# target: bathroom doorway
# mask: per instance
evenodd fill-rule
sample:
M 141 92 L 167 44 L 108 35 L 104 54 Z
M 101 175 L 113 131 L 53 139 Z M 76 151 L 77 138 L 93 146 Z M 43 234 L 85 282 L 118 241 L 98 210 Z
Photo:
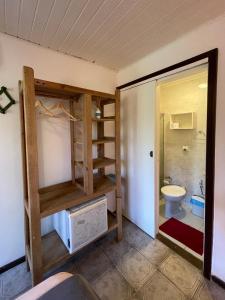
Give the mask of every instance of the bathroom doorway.
M 207 112 L 208 63 L 206 63 L 199 66 L 195 67 L 164 78 L 157 81 L 157 96 L 159 119 L 159 143 L 160 147 L 159 160 L 159 228 L 158 235 L 163 241 L 174 245 L 174 249 L 178 250 L 198 266 L 202 267 L 204 256 L 205 190 L 206 158 L 206 136 Z
M 217 72 L 218 54 L 218 49 L 214 49 L 206 52 L 169 66 L 162 69 L 138 78 L 117 87 L 118 90 L 123 91 L 142 85 L 149 82 L 154 82 L 172 75 L 175 75 L 186 70 L 190 70 L 195 67 L 207 64 L 208 70 L 207 103 L 207 115 L 206 138 L 206 158 L 205 181 L 205 209 L 204 214 L 205 218 L 204 231 L 204 246 L 203 269 L 203 273 L 206 278 L 210 279 L 211 275 L 212 257 L 213 227 L 214 191 L 214 179 L 215 157 L 215 135 L 216 113 Z M 159 194 L 160 188 L 159 171 L 159 147 L 160 115 L 156 113 L 155 118 L 158 124 L 156 124 L 155 139 L 154 145 L 150 148 L 146 149 L 143 146 L 142 155 L 147 157 L 151 160 L 155 160 L 155 176 L 149 178 L 147 179 L 155 182 L 155 186 L 154 190 L 155 194 L 155 200 L 152 204 L 151 209 L 148 213 L 149 217 L 146 221 L 156 229 L 155 236 L 157 233 L 159 217 Z M 129 150 L 129 151 L 133 149 L 134 139 L 121 139 L 122 149 Z M 132 168 L 133 161 L 129 160 L 130 156 L 127 155 L 121 158 L 126 172 L 126 159 L 128 159 L 129 164 Z M 129 185 L 129 181 L 125 171 L 123 180 Z M 136 102 L 139 108 L 141 103 L 137 94 Z M 127 194 L 127 185 L 123 186 L 123 193 Z M 157 100 L 155 101 L 156 111 L 159 112 Z M 172 123 L 180 123 L 180 121 L 175 118 Z M 123 93 L 121 93 L 121 105 L 123 102 Z M 128 140 L 130 144 L 127 148 L 126 146 L 126 141 Z M 188 252 L 183 249 L 184 257 Z M 140 128 L 141 131 L 149 130 L 145 128 Z M 134 181 L 133 189 L 135 189 L 136 181 Z M 149 113 L 149 119 L 151 119 L 151 110 Z M 140 202 L 139 196 L 135 201 Z M 150 184 L 144 187 L 146 188 L 150 188 Z M 136 128 L 133 123 L 130 127 Z M 122 128 L 122 130 L 126 132 L 126 128 Z M 142 210 L 147 209 L 143 205 Z M 136 155 L 132 158 L 136 159 Z M 140 214 L 138 218 L 142 218 Z M 122 124 L 123 126 L 123 117 L 122 120 Z M 129 104 L 127 100 L 127 106 Z M 149 164 L 145 165 L 149 167 Z M 136 174 L 136 170 L 133 174 Z M 177 124 L 173 126 L 178 126 Z M 151 131 L 149 133 L 151 136 Z

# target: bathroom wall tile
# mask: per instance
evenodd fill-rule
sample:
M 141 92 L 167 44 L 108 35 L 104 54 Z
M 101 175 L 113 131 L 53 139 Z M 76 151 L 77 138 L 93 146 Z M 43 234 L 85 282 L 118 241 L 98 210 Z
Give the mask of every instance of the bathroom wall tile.
M 160 267 L 160 271 L 175 285 L 188 297 L 192 297 L 199 287 L 202 282 L 203 282 L 203 278 L 199 270 L 182 258 L 179 256 L 174 254 L 172 255 L 171 255 L 162 263 Z

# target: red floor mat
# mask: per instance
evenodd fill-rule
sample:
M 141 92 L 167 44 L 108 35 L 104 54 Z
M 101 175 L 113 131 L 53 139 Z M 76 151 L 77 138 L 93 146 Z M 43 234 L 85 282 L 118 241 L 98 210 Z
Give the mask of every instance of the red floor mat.
M 171 218 L 159 227 L 160 230 L 182 243 L 197 253 L 201 255 L 203 254 L 203 233 L 196 229 L 191 227 L 191 226 L 185 224 L 178 220 L 174 218 Z

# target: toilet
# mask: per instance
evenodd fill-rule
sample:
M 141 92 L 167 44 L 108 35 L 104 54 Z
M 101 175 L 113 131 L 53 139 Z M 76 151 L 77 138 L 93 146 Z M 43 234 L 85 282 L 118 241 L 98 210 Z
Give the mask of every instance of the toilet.
M 182 216 L 183 210 L 181 206 L 181 202 L 184 198 L 186 194 L 186 192 L 185 188 L 177 185 L 166 185 L 161 188 L 161 192 L 165 201 L 165 217 L 168 218 L 174 217 L 178 218 Z

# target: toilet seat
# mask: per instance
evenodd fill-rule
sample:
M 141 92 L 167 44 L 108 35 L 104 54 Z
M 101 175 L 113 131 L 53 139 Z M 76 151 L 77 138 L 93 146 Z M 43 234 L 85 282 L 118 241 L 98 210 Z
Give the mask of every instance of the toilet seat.
M 161 188 L 161 191 L 164 195 L 169 196 L 176 197 L 180 197 L 185 196 L 186 192 L 186 191 L 183 187 L 175 185 L 166 185 Z

